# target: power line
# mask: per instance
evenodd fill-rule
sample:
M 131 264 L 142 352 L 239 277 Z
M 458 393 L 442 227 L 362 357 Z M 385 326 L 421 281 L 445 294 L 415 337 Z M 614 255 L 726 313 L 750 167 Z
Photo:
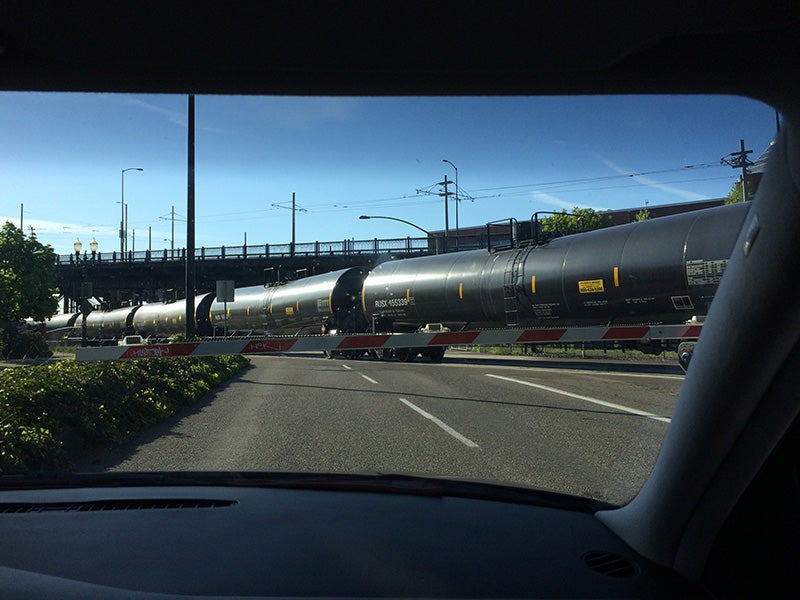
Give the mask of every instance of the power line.
M 530 187 L 539 188 L 548 186 L 569 184 L 576 183 L 588 183 L 619 179 L 633 178 L 652 175 L 683 171 L 689 169 L 696 170 L 719 167 L 720 165 L 716 163 L 704 163 L 702 164 L 692 165 L 676 168 L 624 174 L 565 180 L 524 184 L 486 188 L 479 188 L 472 191 L 479 192 Z
M 692 171 L 720 167 L 720 163 L 699 163 L 680 167 L 604 176 L 558 180 L 535 183 L 479 188 L 468 191 L 458 187 L 459 200 L 473 201 L 485 198 L 510 197 L 530 193 L 523 188 L 548 188 L 550 192 L 573 193 L 611 189 L 622 189 L 653 185 L 649 183 L 639 183 L 622 186 L 609 186 L 573 189 L 567 186 L 617 180 L 669 173 Z M 418 201 L 421 195 L 438 195 L 432 190 L 441 184 L 437 182 L 425 188 L 418 188 L 416 194 L 408 194 L 372 199 L 355 200 L 337 205 L 326 202 L 305 205 L 309 208 L 303 210 L 317 214 L 346 211 L 356 211 L 365 206 L 381 205 L 382 208 L 391 208 L 427 205 L 427 201 Z M 247 220 L 254 218 L 267 219 L 279 218 L 277 214 L 268 214 L 279 208 L 290 208 L 286 206 L 277 206 L 273 205 L 272 209 L 258 208 L 248 211 L 202 214 L 203 219 L 214 219 L 218 222 L 233 222 Z M 698 181 L 710 181 L 716 179 L 730 179 L 725 177 L 719 178 L 687 179 L 678 181 L 658 182 L 665 184 Z M 520 190 L 515 193 L 505 193 L 476 196 L 472 194 L 504 190 Z M 240 214 L 242 218 L 231 218 Z M 447 184 L 455 184 L 451 180 Z

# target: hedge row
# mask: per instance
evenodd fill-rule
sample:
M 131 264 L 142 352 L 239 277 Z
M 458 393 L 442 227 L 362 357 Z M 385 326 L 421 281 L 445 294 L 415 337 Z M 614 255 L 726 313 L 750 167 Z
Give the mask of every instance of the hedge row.
M 130 439 L 144 429 L 170 416 L 183 407 L 189 405 L 245 367 L 249 361 L 244 356 L 233 355 L 220 357 L 152 359 L 82 363 L 66 361 L 40 366 L 7 369 L 0 372 L 0 470 L 45 469 L 69 468 L 70 457 L 64 446 L 65 439 L 77 446 L 102 446 L 117 445 Z

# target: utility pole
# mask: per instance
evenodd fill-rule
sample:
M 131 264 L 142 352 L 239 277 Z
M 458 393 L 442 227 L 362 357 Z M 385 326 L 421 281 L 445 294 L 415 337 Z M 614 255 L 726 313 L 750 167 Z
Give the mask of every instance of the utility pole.
M 294 258 L 295 253 L 296 231 L 296 212 L 307 212 L 307 210 L 296 205 L 296 195 L 293 191 L 292 196 L 291 207 L 281 203 L 273 203 L 271 207 L 290 209 L 292 212 L 292 234 L 290 250 L 291 257 Z
M 753 153 L 752 150 L 746 150 L 744 140 L 740 138 L 740 151 L 731 153 L 725 157 L 721 158 L 721 162 L 730 166 L 733 168 L 741 168 L 742 201 L 748 201 L 747 192 L 747 167 L 753 164 L 747 157 L 747 154 Z
M 456 248 L 458 251 L 460 234 L 459 223 L 459 205 L 460 201 L 459 196 L 460 189 L 458 183 L 458 169 L 454 163 L 447 159 L 443 159 L 442 162 L 449 164 L 454 168 L 455 172 L 455 218 L 456 240 Z
M 291 255 L 293 259 L 295 253 L 296 231 L 296 196 L 294 191 L 292 194 L 292 236 Z
M 120 250 L 121 254 L 127 251 L 127 228 L 128 224 L 127 209 L 127 205 L 125 204 L 124 193 L 124 187 L 125 173 L 128 171 L 137 171 L 142 172 L 144 168 L 126 168 L 121 170 L 121 213 L 120 236 Z
M 170 220 L 171 224 L 171 238 L 163 238 L 162 242 L 163 241 L 170 241 L 170 249 L 172 253 L 172 257 L 174 258 L 175 242 L 175 224 L 176 220 L 180 221 L 185 220 L 176 218 L 175 206 L 172 204 L 170 212 L 164 215 L 158 217 L 159 220 Z M 185 219 L 187 222 L 188 224 L 188 219 Z M 187 238 L 187 244 L 188 242 L 188 236 Z
M 450 193 L 448 189 L 448 185 L 453 182 L 448 180 L 447 175 L 445 175 L 443 182 L 439 182 L 437 185 L 443 186 L 443 192 L 437 195 L 444 197 L 445 225 L 444 234 L 444 240 L 445 252 L 448 248 L 449 222 L 449 210 L 448 206 Z

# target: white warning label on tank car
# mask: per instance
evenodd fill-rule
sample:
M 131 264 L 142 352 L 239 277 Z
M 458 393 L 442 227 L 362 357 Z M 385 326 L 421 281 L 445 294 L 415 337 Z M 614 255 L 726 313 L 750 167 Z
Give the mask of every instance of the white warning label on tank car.
M 706 285 L 714 285 L 719 283 L 727 266 L 728 259 L 719 259 L 717 260 L 695 260 L 686 262 L 686 270 L 687 282 L 689 286 Z
M 584 307 L 591 308 L 605 307 L 609 304 L 608 300 L 593 300 L 589 301 L 585 301 L 581 303 Z
M 408 306 L 411 302 L 407 298 L 403 297 L 396 298 L 384 299 L 375 300 L 374 304 L 376 308 L 387 308 Z
M 625 303 L 628 305 L 642 305 L 649 304 L 655 301 L 655 297 L 630 297 L 625 299 Z
M 560 303 L 541 303 L 537 304 L 531 304 L 535 316 L 539 318 L 553 317 L 558 315 L 556 313 L 560 307 Z

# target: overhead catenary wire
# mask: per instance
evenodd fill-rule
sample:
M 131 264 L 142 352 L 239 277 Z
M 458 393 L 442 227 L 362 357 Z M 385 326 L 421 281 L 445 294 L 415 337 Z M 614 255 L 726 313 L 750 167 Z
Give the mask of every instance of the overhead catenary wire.
M 364 206 L 374 206 L 379 205 L 382 209 L 393 208 L 406 208 L 430 205 L 430 201 L 427 196 L 419 195 L 402 196 L 395 199 L 367 200 L 350 202 L 346 205 L 337 205 L 325 204 L 309 205 L 308 211 L 314 214 L 320 214 L 350 212 L 360 212 Z M 216 215 L 203 215 L 204 219 L 214 218 L 215 222 L 223 223 L 250 221 L 255 218 L 266 220 L 278 219 L 283 217 L 277 211 L 270 214 L 264 210 L 256 210 Z M 640 187 L 651 187 L 652 183 L 630 183 L 626 185 L 585 187 L 576 189 L 564 188 L 549 188 L 548 192 L 557 192 L 562 194 L 583 193 L 602 190 L 621 189 L 630 189 Z M 503 193 L 474 196 L 470 196 L 470 200 L 477 201 L 489 198 L 502 198 L 528 196 L 537 191 L 536 189 L 530 190 L 526 189 Z M 662 184 L 672 184 L 707 181 L 719 181 L 735 179 L 731 174 L 720 177 L 683 179 L 658 182 Z

